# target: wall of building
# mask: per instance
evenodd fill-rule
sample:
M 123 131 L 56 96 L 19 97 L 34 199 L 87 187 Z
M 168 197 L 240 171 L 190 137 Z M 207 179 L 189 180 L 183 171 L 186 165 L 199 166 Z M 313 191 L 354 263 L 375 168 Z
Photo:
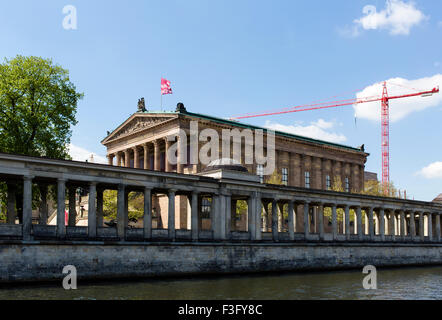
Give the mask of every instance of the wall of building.
M 326 190 L 326 176 L 330 175 L 331 181 L 339 176 L 344 187 L 346 177 L 350 181 L 350 191 L 359 191 L 363 188 L 364 176 L 364 170 L 367 154 L 350 148 L 340 147 L 319 142 L 309 142 L 276 134 L 275 148 L 276 156 L 276 168 L 279 174 L 282 174 L 282 168 L 286 168 L 288 172 L 288 186 L 305 187 L 305 173 L 310 172 L 310 188 Z M 144 157 L 143 148 L 147 148 L 149 156 L 148 169 L 152 169 L 151 156 L 154 151 L 153 142 L 157 141 L 159 145 L 159 152 L 163 154 L 166 150 L 165 138 L 170 134 L 176 133 L 179 127 L 183 129 L 189 134 L 190 122 L 197 119 L 181 114 L 177 115 L 163 114 L 152 114 L 150 119 L 145 113 L 141 118 L 134 117 L 120 129 L 123 134 L 119 137 L 119 131 L 116 132 L 116 140 L 111 139 L 104 143 L 108 150 L 108 154 L 115 158 L 117 153 L 123 158 L 123 165 L 126 154 L 129 158 L 129 164 L 133 164 L 134 149 L 138 150 L 139 158 L 138 162 L 142 163 Z M 214 129 L 221 139 L 223 129 L 236 129 L 243 130 L 243 128 L 233 126 L 200 119 L 198 128 L 200 132 L 205 129 Z M 244 164 L 244 151 L 246 147 L 243 140 L 241 161 L 251 173 L 257 173 L 257 164 Z M 199 164 L 193 167 L 191 166 L 183 172 L 196 173 L 204 169 L 205 165 Z M 131 129 L 137 127 L 137 122 L 151 123 L 153 127 L 141 126 L 141 131 Z M 223 157 L 222 152 L 222 145 L 220 142 L 219 157 Z M 199 150 L 207 143 L 199 141 Z M 230 149 L 230 157 L 233 157 L 233 142 Z M 167 171 L 172 169 L 162 165 L 163 169 Z M 116 165 L 116 158 L 112 161 Z M 176 167 L 172 171 L 177 171 Z
M 74 265 L 77 269 L 79 279 L 105 279 L 168 276 L 181 276 L 193 274 L 221 274 L 251 272 L 318 270 L 335 270 L 353 268 L 361 268 L 369 264 L 379 267 L 421 265 L 442 265 L 442 244 L 416 245 L 408 244 L 391 246 L 386 244 L 347 244 L 343 245 L 319 244 L 193 244 L 186 243 L 178 244 L 114 244 L 104 245 L 97 243 L 85 243 L 79 244 L 67 243 L 25 244 L 17 242 L 2 242 L 0 254 L 0 282 L 42 281 L 61 280 L 63 277 L 62 270 L 65 265 Z

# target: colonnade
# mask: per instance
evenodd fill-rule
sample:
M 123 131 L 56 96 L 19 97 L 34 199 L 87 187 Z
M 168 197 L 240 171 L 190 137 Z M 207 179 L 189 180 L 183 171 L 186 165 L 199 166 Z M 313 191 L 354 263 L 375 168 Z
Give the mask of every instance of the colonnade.
M 440 212 L 417 209 L 405 209 L 393 207 L 364 204 L 348 204 L 344 203 L 291 198 L 280 195 L 270 195 L 256 191 L 246 194 L 241 191 L 237 191 L 247 202 L 247 239 L 254 241 L 263 240 L 263 234 L 267 233 L 264 227 L 262 216 L 269 213 L 269 204 L 271 204 L 271 239 L 275 241 L 300 239 L 306 241 L 378 241 L 399 242 L 420 241 L 441 242 L 441 231 Z M 125 240 L 128 227 L 128 193 L 133 190 L 142 191 L 144 196 L 143 239 L 152 239 L 152 196 L 159 193 L 168 195 L 168 209 L 167 238 L 174 241 L 176 237 L 175 210 L 175 197 L 183 195 L 188 197 L 191 210 L 191 222 L 189 234 L 196 242 L 199 238 L 199 196 L 211 197 L 211 223 L 213 240 L 232 240 L 231 233 L 236 231 L 232 226 L 232 213 L 235 207 L 232 201 L 237 195 L 234 191 L 223 188 L 211 193 L 195 190 L 181 192 L 177 186 L 166 188 L 162 186 L 137 187 L 126 184 L 119 184 L 112 187 L 117 189 L 117 235 L 120 240 Z M 75 191 L 79 186 L 68 179 L 56 179 L 57 201 L 56 237 L 66 238 L 66 227 L 75 227 L 76 214 L 75 205 Z M 80 185 L 89 192 L 87 238 L 96 239 L 103 224 L 103 191 L 110 187 L 96 182 Z M 28 240 L 32 238 L 32 187 L 34 176 L 24 176 L 22 181 L 23 185 L 23 212 L 22 225 L 23 239 Z M 39 183 L 41 203 L 40 224 L 45 225 L 47 217 L 46 202 L 48 183 Z M 8 224 L 15 220 L 12 203 L 15 199 L 16 186 L 8 189 Z M 281 232 L 281 222 L 282 208 L 286 203 L 288 207 L 288 230 Z M 68 189 L 68 198 L 69 216 L 67 226 L 65 222 L 66 202 L 66 189 Z M 338 209 L 342 209 L 342 233 L 338 229 Z M 330 208 L 331 217 L 324 217 L 324 208 Z M 350 210 L 354 212 L 352 227 Z M 327 221 L 331 221 L 331 229 L 326 227 Z
M 107 157 L 109 165 L 115 165 L 119 167 L 124 167 L 128 168 L 132 167 L 138 169 L 145 169 L 159 171 L 183 173 L 184 171 L 184 165 L 182 160 L 180 159 L 183 155 L 179 141 L 180 137 L 176 136 L 176 141 L 169 141 L 168 137 L 161 138 L 117 152 L 108 154 Z M 167 158 L 167 150 L 177 141 L 177 160 L 176 169 L 174 169 L 172 164 Z M 162 154 L 164 155 L 164 159 L 162 159 Z M 116 163 L 114 163 L 114 159 L 116 159 Z M 130 164 L 132 160 L 134 164 Z
M 118 168 L 92 164 L 0 154 L 0 182 L 6 182 L 7 194 L 6 223 L 0 224 L 0 238 L 20 237 L 24 240 L 47 238 L 69 239 L 75 237 L 80 240 L 147 241 L 159 239 L 172 241 L 191 240 L 229 241 L 244 240 L 252 241 L 379 242 L 441 242 L 441 221 L 442 205 L 436 203 L 298 188 L 266 185 L 246 180 L 217 179 L 212 177 Z M 143 229 L 128 228 L 128 196 L 131 191 L 144 193 L 143 220 Z M 103 227 L 103 190 L 117 190 L 116 227 Z M 157 195 L 167 195 L 167 228 L 152 228 L 153 215 L 152 199 Z M 87 227 L 76 226 L 75 194 L 78 187 L 88 191 L 88 220 Z M 175 201 L 176 197 L 187 197 L 189 218 L 185 229 L 176 228 Z M 47 226 L 48 211 L 47 200 L 49 184 L 55 187 L 57 203 L 56 216 L 56 226 Z M 247 222 L 244 230 L 236 230 L 234 222 L 237 199 L 247 202 Z M 204 230 L 200 226 L 201 198 L 210 198 L 210 230 Z M 39 221 L 32 221 L 33 200 L 39 211 Z M 263 217 L 270 217 L 269 226 L 264 223 Z M 21 217 L 16 225 L 16 219 L 19 209 Z M 40 198 L 39 204 L 35 203 L 35 198 Z M 67 207 L 70 215 L 65 217 Z M 286 219 L 286 228 L 281 227 Z M 38 196 L 32 192 L 40 192 Z

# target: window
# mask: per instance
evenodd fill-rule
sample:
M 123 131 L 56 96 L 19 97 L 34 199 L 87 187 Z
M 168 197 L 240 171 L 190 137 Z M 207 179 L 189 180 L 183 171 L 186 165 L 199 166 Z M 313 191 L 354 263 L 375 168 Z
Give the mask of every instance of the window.
M 201 201 L 201 217 L 204 218 L 210 218 L 211 206 L 211 199 L 206 197 L 203 197 Z
M 257 165 L 257 175 L 258 175 L 260 179 L 260 183 L 264 183 L 264 170 L 263 165 Z
M 310 172 L 306 171 L 305 174 L 305 188 L 310 188 Z
M 331 180 L 330 175 L 327 175 L 326 178 L 326 190 L 331 190 Z
M 347 176 L 345 179 L 345 190 L 346 192 L 350 192 L 350 186 L 349 179 Z
M 288 168 L 282 168 L 282 184 L 287 186 L 288 184 Z

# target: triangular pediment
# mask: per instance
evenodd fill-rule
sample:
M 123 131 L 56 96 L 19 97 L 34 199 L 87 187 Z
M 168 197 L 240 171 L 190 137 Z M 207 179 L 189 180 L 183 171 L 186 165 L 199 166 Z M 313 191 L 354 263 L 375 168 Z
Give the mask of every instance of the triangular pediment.
M 103 144 L 141 132 L 173 120 L 178 117 L 175 115 L 165 115 L 161 114 L 155 115 L 143 115 L 135 114 L 128 119 L 116 129 L 105 138 L 102 142 Z

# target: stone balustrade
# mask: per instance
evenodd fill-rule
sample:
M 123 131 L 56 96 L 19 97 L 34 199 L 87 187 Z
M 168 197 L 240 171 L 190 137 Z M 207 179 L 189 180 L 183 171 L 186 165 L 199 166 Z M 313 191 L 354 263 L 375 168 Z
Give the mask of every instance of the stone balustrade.
M 301 242 L 387 242 L 391 244 L 410 243 L 441 243 L 441 223 L 442 205 L 434 203 L 292 187 L 269 185 L 239 178 L 216 178 L 200 175 L 189 175 L 132 168 L 4 154 L 0 153 L 0 182 L 6 182 L 8 190 L 7 223 L 0 225 L 0 239 L 21 239 L 25 241 L 37 241 L 43 239 L 90 241 L 224 241 Z M 129 192 L 141 192 L 144 196 L 143 228 L 128 228 L 128 196 Z M 117 212 L 116 227 L 103 227 L 103 190 L 117 190 Z M 167 228 L 152 228 L 152 197 L 160 194 L 167 197 L 168 205 Z M 75 190 L 80 187 L 88 191 L 88 227 L 75 226 Z M 175 209 L 176 197 L 188 197 L 190 219 L 186 228 L 177 228 Z M 48 193 L 48 185 L 56 185 L 57 211 L 56 226 L 48 226 L 46 198 Z M 247 201 L 247 216 L 246 231 L 235 231 L 234 220 L 237 200 Z M 200 201 L 203 196 L 211 199 L 210 220 L 210 230 L 201 229 Z M 33 193 L 40 189 L 40 221 L 36 225 L 32 219 L 32 205 Z M 19 224 L 15 224 L 16 209 L 14 205 L 19 188 L 23 192 L 22 215 Z M 66 206 L 70 210 L 66 224 Z

